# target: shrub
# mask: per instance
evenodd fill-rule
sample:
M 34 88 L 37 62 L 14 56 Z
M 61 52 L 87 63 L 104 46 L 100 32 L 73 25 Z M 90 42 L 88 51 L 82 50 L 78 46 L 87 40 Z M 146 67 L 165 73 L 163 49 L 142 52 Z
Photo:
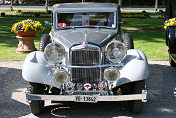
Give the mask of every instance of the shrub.
M 48 10 L 47 14 L 51 14 L 51 10 Z
M 39 17 L 40 15 L 40 13 L 35 13 L 35 15 L 34 13 L 35 17 Z
M 22 11 L 20 9 L 15 12 L 20 13 L 22 12 Z
M 3 13 L 2 11 L 1 16 L 4 17 L 5 15 L 4 11 Z
M 143 14 L 147 13 L 144 9 L 142 12 Z
M 157 18 L 163 19 L 166 17 L 163 15 L 162 15 Z
M 159 10 L 159 13 L 162 14 L 165 12 L 163 10 Z

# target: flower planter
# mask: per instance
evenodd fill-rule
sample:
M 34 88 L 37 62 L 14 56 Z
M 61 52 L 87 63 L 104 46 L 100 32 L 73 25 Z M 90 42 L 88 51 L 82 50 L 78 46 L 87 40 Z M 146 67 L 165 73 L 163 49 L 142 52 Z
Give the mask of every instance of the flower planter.
M 38 50 L 35 48 L 34 41 L 35 37 L 36 38 L 35 34 L 39 32 L 37 31 L 25 31 L 27 32 L 21 31 L 15 31 L 13 32 L 17 34 L 16 38 L 19 40 L 18 48 L 16 49 L 16 53 L 28 53 L 34 51 Z
M 16 37 L 19 41 L 18 48 L 16 49 L 16 53 L 27 53 L 38 50 L 36 49 L 34 43 L 34 39 L 37 37 L 35 36 L 39 31 L 43 31 L 45 29 L 39 21 L 36 21 L 29 19 L 25 20 L 23 20 L 20 22 L 14 23 L 12 26 L 11 32 L 13 32 L 18 35 Z

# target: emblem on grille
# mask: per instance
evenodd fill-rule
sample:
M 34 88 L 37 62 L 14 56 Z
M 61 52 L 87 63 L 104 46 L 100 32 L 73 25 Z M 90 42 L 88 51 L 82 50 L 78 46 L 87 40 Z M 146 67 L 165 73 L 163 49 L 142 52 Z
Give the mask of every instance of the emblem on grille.
M 81 83 L 79 83 L 76 85 L 77 89 L 78 90 L 82 90 L 83 86 Z
M 84 83 L 84 87 L 87 91 L 88 90 L 92 87 L 91 84 L 87 83 L 85 85 Z
M 102 82 L 101 81 L 98 85 L 99 90 L 100 89 L 104 89 L 105 88 L 105 84 Z
M 86 48 L 88 46 L 88 42 L 86 41 L 84 41 L 82 45 Z

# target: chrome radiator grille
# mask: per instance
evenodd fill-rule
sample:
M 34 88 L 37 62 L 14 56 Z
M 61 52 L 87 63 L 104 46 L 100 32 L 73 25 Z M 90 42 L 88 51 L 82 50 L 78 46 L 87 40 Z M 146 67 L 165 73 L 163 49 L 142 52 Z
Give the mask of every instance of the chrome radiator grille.
M 100 60 L 99 51 L 87 50 L 79 50 L 77 51 L 72 51 L 72 65 L 75 66 L 90 66 L 99 65 L 100 61 L 98 60 Z
M 73 68 L 72 71 L 72 81 L 75 83 L 98 83 L 100 79 L 100 68 Z
M 88 44 L 89 45 L 85 48 L 81 47 L 83 45 L 80 45 L 76 46 L 71 49 L 71 53 L 70 59 L 72 67 L 73 66 L 95 66 L 100 64 L 101 56 L 101 51 L 99 47 L 94 45 Z M 72 68 L 71 72 L 72 74 L 72 82 L 77 83 L 95 83 L 99 82 L 100 78 L 100 69 L 99 67 L 91 68 L 83 68 L 79 67 L 81 68 Z

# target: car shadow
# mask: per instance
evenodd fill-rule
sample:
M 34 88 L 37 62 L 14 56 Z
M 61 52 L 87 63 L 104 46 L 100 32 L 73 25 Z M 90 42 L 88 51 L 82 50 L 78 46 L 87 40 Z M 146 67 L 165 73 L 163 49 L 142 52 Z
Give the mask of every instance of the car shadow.
M 99 102 L 96 104 L 76 103 L 69 102 L 61 104 L 55 105 L 45 106 L 43 114 L 39 117 L 41 118 L 54 117 L 66 117 L 81 118 L 83 117 L 90 118 L 94 117 L 99 118 L 106 117 L 104 118 L 121 117 L 133 117 L 137 118 L 156 117 L 156 118 L 163 117 L 172 117 L 176 116 L 176 97 L 174 97 L 174 88 L 176 88 L 176 68 L 170 67 L 172 66 L 153 64 L 149 64 L 149 69 L 150 75 L 146 82 L 148 93 L 148 97 L 147 95 L 148 100 L 145 104 L 143 110 L 140 114 L 133 114 L 129 112 L 127 102 Z
M 99 118 L 106 117 L 104 118 L 121 117 L 133 117 L 138 118 L 157 117 L 155 118 L 164 117 L 172 117 L 176 116 L 176 97 L 174 97 L 174 88 L 176 88 L 176 69 L 170 66 L 164 65 L 150 64 L 149 69 L 150 75 L 146 82 L 148 93 L 148 97 L 147 95 L 148 100 L 145 104 L 143 110 L 140 114 L 135 115 L 129 112 L 127 102 L 98 102 L 97 104 L 93 104 L 68 102 L 54 104 L 50 104 L 44 107 L 43 114 L 39 118 L 54 118 L 54 117 L 58 118 L 62 117 L 79 118 L 90 118 L 94 117 Z M 2 96 L 0 102 L 0 118 L 7 117 L 23 117 L 27 116 L 34 117 L 30 112 L 28 105 L 25 101 L 25 96 L 24 91 L 26 87 L 27 83 L 22 79 L 21 70 L 12 68 L 4 68 L 0 67 L 0 96 Z M 14 96 L 18 94 L 20 96 Z
M 0 101 L 0 117 L 2 118 L 13 117 L 17 117 L 24 116 L 30 113 L 28 109 L 28 105 L 24 103 L 25 101 L 22 102 L 21 100 L 24 95 L 21 96 L 21 95 L 15 97 L 16 93 L 24 92 L 23 91 L 23 89 L 26 88 L 26 83 L 22 77 L 21 74 L 22 73 L 21 69 L 17 69 L 4 67 L 0 67 Z M 14 98 L 18 97 L 17 98 L 17 99 Z

